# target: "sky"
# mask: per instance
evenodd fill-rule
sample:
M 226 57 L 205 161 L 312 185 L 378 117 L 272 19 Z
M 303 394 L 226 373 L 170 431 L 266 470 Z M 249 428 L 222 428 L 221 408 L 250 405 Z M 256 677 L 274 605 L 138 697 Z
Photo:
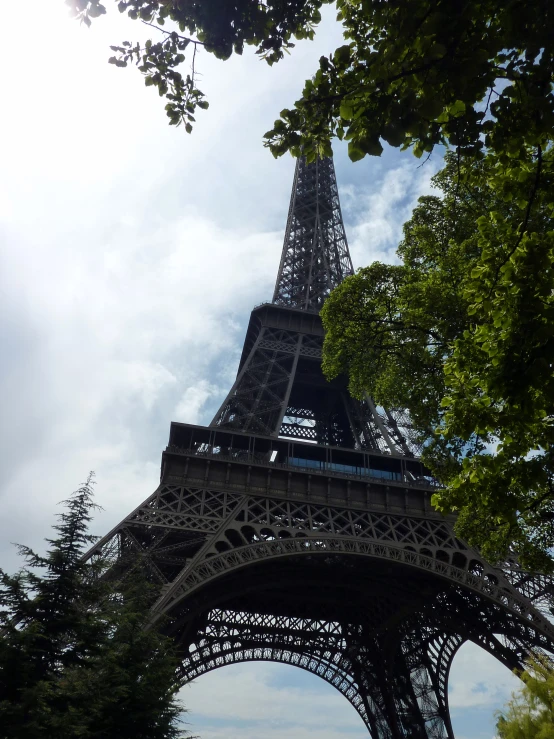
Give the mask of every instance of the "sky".
M 163 103 L 136 70 L 108 66 L 109 45 L 145 37 L 144 28 L 123 20 L 108 1 L 109 14 L 87 29 L 69 19 L 62 0 L 26 0 L 25 4 L 4 3 L 1 28 L 0 145 L 0 401 L 3 415 L 0 430 L 0 566 L 11 572 L 19 565 L 12 541 L 42 548 L 61 501 L 95 470 L 97 501 L 103 508 L 93 523 L 93 532 L 102 535 L 155 490 L 158 483 L 161 451 L 167 443 L 170 421 L 208 424 L 234 379 L 249 314 L 254 305 L 271 298 L 281 250 L 295 162 L 287 156 L 276 161 L 261 143 L 281 108 L 293 104 L 320 56 L 341 44 L 340 28 L 328 8 L 314 42 L 301 42 L 289 57 L 271 69 L 249 52 L 223 63 L 200 52 L 197 62 L 210 110 L 200 111 L 193 135 L 167 125 Z M 292 667 L 262 662 L 223 668 L 204 676 L 182 690 L 191 730 L 205 739 L 274 738 L 363 739 L 367 734 L 359 716 L 337 691 L 320 679 Z M 392 262 L 403 227 L 420 195 L 430 192 L 430 178 L 441 165 L 439 154 L 424 165 L 410 154 L 387 148 L 382 156 L 352 164 L 341 144 L 335 146 L 335 164 L 346 230 L 355 268 L 376 260 Z M 457 739 L 493 739 L 494 716 L 518 681 L 479 648 L 465 645 L 455 658 L 449 687 Z

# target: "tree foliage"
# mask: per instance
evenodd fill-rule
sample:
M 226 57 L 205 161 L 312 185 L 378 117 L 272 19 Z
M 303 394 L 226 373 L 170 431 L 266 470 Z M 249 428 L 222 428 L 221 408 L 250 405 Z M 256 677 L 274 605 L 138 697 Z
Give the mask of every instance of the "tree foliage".
M 301 150 L 310 158 L 329 151 L 332 136 L 349 140 L 349 155 L 354 160 L 382 153 L 382 140 L 395 147 L 411 147 L 418 157 L 438 144 L 447 144 L 471 155 L 485 148 L 505 157 L 518 156 L 522 146 L 538 146 L 552 130 L 554 121 L 552 82 L 554 55 L 554 9 L 550 0 L 337 0 L 338 21 L 342 24 L 346 43 L 321 60 L 295 106 L 283 111 L 271 131 L 266 134 L 266 142 L 276 156 L 289 150 L 297 156 Z M 253 45 L 257 54 L 272 65 L 294 46 L 294 39 L 312 38 L 321 16 L 320 8 L 332 0 L 202 0 L 119 0 L 116 7 L 130 19 L 151 25 L 158 36 L 142 45 L 128 41 L 113 47 L 112 63 L 122 67 L 134 61 L 150 86 L 167 98 L 166 110 L 172 124 L 184 123 L 190 132 L 196 109 L 208 106 L 196 83 L 194 57 L 199 45 L 222 60 Z M 66 0 L 74 15 L 86 24 L 106 12 L 108 3 L 97 0 Z M 191 50 L 191 72 L 183 76 L 177 69 Z
M 554 673 L 551 663 L 543 657 L 534 657 L 528 661 L 527 669 L 520 674 L 524 684 L 522 688 L 518 693 L 514 694 L 503 712 L 499 712 L 497 723 L 497 733 L 498 739 L 551 739 L 554 735 Z
M 349 141 L 349 154 L 352 160 L 382 153 L 382 140 L 395 147 L 412 148 L 417 157 L 444 143 L 467 155 L 487 149 L 509 157 L 518 154 L 523 145 L 537 146 L 552 130 L 554 122 L 554 97 L 551 92 L 554 57 L 554 11 L 549 0 L 386 0 L 337 0 L 337 6 L 347 42 L 328 57 L 322 56 L 315 76 L 306 83 L 303 94 L 293 109 L 285 110 L 266 138 L 274 153 L 310 151 L 318 144 L 325 150 L 332 134 Z
M 86 483 L 67 500 L 45 556 L 37 554 L 27 547 L 18 547 L 27 565 L 13 577 L 0 570 L 0 737 L 7 739 L 123 739 L 171 739 L 184 735 L 177 722 L 182 710 L 175 700 L 175 678 L 176 660 L 168 641 L 154 629 L 146 630 L 151 600 L 148 583 L 140 576 L 122 586 L 115 586 L 102 577 L 104 563 L 84 561 L 83 555 L 93 541 L 88 531 L 93 506 L 92 480 L 90 476 Z
M 254 46 L 256 53 L 270 65 L 280 60 L 286 52 L 294 46 L 292 38 L 313 38 L 315 25 L 321 20 L 320 8 L 327 0 L 273 0 L 262 2 L 255 0 L 203 0 L 118 0 L 117 9 L 131 20 L 145 23 L 154 28 L 158 35 L 143 44 L 127 41 L 110 47 L 115 54 L 108 60 L 120 68 L 134 62 L 145 78 L 145 84 L 157 88 L 159 95 L 167 100 L 166 111 L 171 125 L 184 124 L 187 132 L 191 133 L 196 110 L 208 108 L 208 103 L 198 86 L 195 65 L 196 52 L 199 47 L 223 60 L 228 59 L 233 53 L 242 54 L 245 45 Z M 99 0 L 65 0 L 74 16 L 89 27 L 92 20 L 106 13 L 106 6 Z M 185 62 L 185 52 L 190 52 L 190 71 L 184 75 L 176 69 Z
M 324 369 L 329 378 L 346 371 L 354 396 L 367 391 L 382 405 L 407 408 L 424 444 L 423 458 L 445 488 L 432 497 L 440 511 L 458 511 L 457 532 L 493 561 L 517 552 L 523 566 L 552 568 L 551 549 L 554 545 L 554 463 L 552 445 L 554 438 L 554 233 L 551 152 L 538 159 L 531 149 L 517 164 L 521 176 L 508 185 L 504 175 L 496 181 L 497 159 L 469 160 L 461 167 L 456 155 L 448 155 L 446 168 L 433 179 L 443 197 L 423 197 L 404 229 L 404 239 L 398 249 L 399 265 L 372 264 L 348 279 L 332 293 L 321 312 L 325 328 Z

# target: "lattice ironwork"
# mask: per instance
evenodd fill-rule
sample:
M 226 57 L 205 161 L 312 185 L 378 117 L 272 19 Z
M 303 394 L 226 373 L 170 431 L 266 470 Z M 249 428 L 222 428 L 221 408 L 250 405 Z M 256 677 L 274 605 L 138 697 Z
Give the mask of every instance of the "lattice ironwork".
M 330 291 L 342 282 L 345 277 L 354 273 L 347 243 L 341 213 L 333 161 L 328 157 L 308 165 L 303 157 L 297 162 L 281 260 L 273 298 L 274 303 L 303 310 L 319 312 Z
M 433 482 L 417 458 L 419 443 L 405 411 L 378 407 L 369 396 L 358 402 L 349 397 L 344 377 L 328 384 L 321 371 L 323 331 L 318 312 L 328 292 L 352 272 L 331 159 L 308 164 L 298 161 L 284 246 L 273 302 L 253 309 L 237 378 L 209 428 L 172 423 L 158 490 L 94 546 L 89 555 L 109 564 L 105 577 L 125 578 L 140 564 L 160 590 L 152 615 L 173 638 L 182 658 L 178 678 L 182 683 L 229 663 L 267 659 L 301 667 L 333 684 L 357 710 L 374 739 L 454 739 L 448 708 L 448 674 L 456 651 L 467 639 L 481 646 L 510 669 L 518 668 L 531 650 L 554 653 L 554 584 L 553 577 L 522 571 L 514 561 L 494 568 L 454 534 L 452 521 L 436 514 L 429 503 Z
M 300 312 L 267 305 L 255 309 L 247 337 L 248 351 L 242 362 L 234 384 L 212 422 L 213 426 L 275 436 L 307 440 L 315 443 L 348 448 L 376 450 L 383 453 L 407 456 L 417 455 L 419 447 L 405 412 L 379 408 L 368 396 L 361 402 L 350 397 L 344 379 L 330 384 L 326 382 L 321 367 L 323 331 L 319 317 L 314 314 L 307 328 Z M 275 326 L 280 322 L 288 325 L 286 330 Z
M 224 665 L 245 661 L 268 660 L 299 666 L 323 678 L 343 693 L 359 713 L 375 738 L 412 736 L 450 739 L 453 735 L 448 708 L 447 682 L 451 663 L 458 648 L 469 638 L 478 643 L 512 670 L 529 649 L 544 647 L 546 641 L 531 628 L 521 629 L 515 616 L 507 616 L 502 609 L 459 587 L 453 587 L 423 601 L 418 610 L 396 627 L 393 634 L 385 630 L 376 634 L 374 613 L 383 599 L 377 620 L 383 626 L 395 611 L 395 606 L 377 591 L 372 593 L 372 616 L 361 615 L 339 620 L 282 615 L 266 612 L 214 608 L 198 631 L 196 642 L 187 646 L 180 671 L 181 680 L 186 681 Z M 493 633 L 498 629 L 505 631 L 504 644 Z M 405 593 L 404 604 L 409 603 L 410 593 Z M 402 591 L 403 582 L 397 584 Z

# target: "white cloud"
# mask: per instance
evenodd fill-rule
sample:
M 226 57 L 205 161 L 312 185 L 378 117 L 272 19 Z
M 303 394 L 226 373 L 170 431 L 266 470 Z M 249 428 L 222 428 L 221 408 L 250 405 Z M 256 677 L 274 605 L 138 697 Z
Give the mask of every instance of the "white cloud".
M 386 170 L 371 186 L 350 186 L 341 190 L 345 213 L 352 216 L 353 224 L 350 230 L 349 242 L 355 266 L 364 266 L 373 261 L 381 261 L 387 263 L 396 262 L 395 250 L 402 238 L 402 226 L 410 217 L 419 197 L 432 192 L 430 179 L 437 171 L 440 161 L 429 161 L 425 167 L 416 168 L 411 160 Z
M 222 394 L 222 389 L 215 385 L 211 384 L 205 380 L 200 380 L 196 385 L 188 387 L 185 391 L 176 408 L 174 415 L 175 418 L 186 418 L 188 423 L 194 424 L 199 423 L 200 416 L 203 406 L 210 397 L 220 398 Z
M 471 643 L 466 643 L 459 651 L 454 660 L 449 682 L 449 702 L 451 709 L 454 713 L 471 708 L 490 707 L 492 716 L 495 709 L 500 708 L 509 698 L 511 693 L 519 687 L 520 683 L 519 679 L 498 661 L 482 649 Z
M 73 489 L 91 467 L 98 475 L 98 497 L 112 523 L 126 512 L 120 502 L 133 496 L 117 494 L 112 480 L 122 481 L 122 469 L 127 468 L 130 479 L 122 486 L 129 491 L 139 480 L 129 511 L 156 486 L 157 474 L 150 474 L 150 490 L 146 490 L 142 467 L 154 463 L 165 444 L 170 420 L 206 422 L 224 396 L 236 369 L 246 318 L 251 307 L 269 294 L 282 240 L 277 234 L 225 229 L 197 216 L 179 216 L 169 225 L 151 224 L 143 217 L 121 223 L 118 213 L 106 213 L 106 226 L 84 234 L 78 249 L 71 238 L 58 242 L 59 231 L 48 232 L 49 247 L 34 248 L 37 234 L 22 227 L 17 233 L 18 248 L 4 250 L 5 273 L 10 275 L 4 294 L 7 338 L 17 349 L 5 362 L 2 388 L 5 449 L 15 448 L 6 459 L 4 484 L 0 493 L 4 500 L 20 499 L 22 491 L 43 488 L 34 505 L 39 519 Z M 42 527 L 26 519 L 24 523 L 10 522 L 10 529 L 19 541 Z
M 318 677 L 303 673 L 301 688 L 296 680 L 299 668 L 268 663 L 248 663 L 240 665 L 229 666 L 204 675 L 192 684 L 183 688 L 180 695 L 185 705 L 190 711 L 186 718 L 194 733 L 199 732 L 203 739 L 219 739 L 225 730 L 229 739 L 240 733 L 242 737 L 259 736 L 262 729 L 264 737 L 276 737 L 285 734 L 303 739 L 316 736 L 331 739 L 347 736 L 353 739 L 362 739 L 367 736 L 362 720 L 355 710 L 338 691 Z

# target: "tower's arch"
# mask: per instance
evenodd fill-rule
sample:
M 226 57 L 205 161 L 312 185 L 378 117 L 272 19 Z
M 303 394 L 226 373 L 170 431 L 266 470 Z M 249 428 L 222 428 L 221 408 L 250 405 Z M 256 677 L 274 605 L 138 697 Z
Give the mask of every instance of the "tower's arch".
M 341 559 L 352 557 L 366 560 L 371 570 L 371 562 L 388 563 L 400 570 L 421 572 L 456 587 L 461 591 L 466 590 L 502 608 L 544 637 L 542 641 L 545 648 L 554 637 L 554 628 L 550 622 L 535 610 L 526 598 L 507 582 L 500 582 L 493 569 L 478 557 L 464 558 L 466 568 L 458 567 L 449 560 L 457 554 L 439 550 L 445 557 L 420 553 L 410 548 L 403 548 L 368 540 L 316 535 L 309 536 L 304 533 L 301 537 L 273 538 L 234 548 L 198 561 L 190 567 L 172 589 L 170 597 L 163 595 L 154 609 L 160 613 L 169 613 L 178 606 L 180 601 L 229 574 L 252 568 L 264 562 L 274 562 L 289 559 L 297 560 L 306 558 Z
M 453 737 L 448 708 L 448 677 L 454 656 L 463 643 L 471 640 L 512 670 L 531 649 L 550 649 L 549 622 L 537 623 L 536 614 L 525 611 L 525 600 L 512 590 L 508 603 L 505 590 L 492 583 L 480 569 L 477 576 L 466 570 L 453 573 L 438 559 L 439 572 L 428 562 L 397 554 L 345 547 L 343 539 L 283 539 L 261 542 L 234 552 L 227 569 L 217 557 L 231 557 L 229 552 L 211 557 L 202 581 L 199 572 L 194 573 L 194 586 L 166 611 L 174 625 L 170 635 L 183 646 L 180 678 L 184 683 L 226 665 L 254 661 L 271 661 L 300 667 L 326 680 L 347 698 L 375 737 L 388 736 L 391 710 L 409 713 L 417 705 L 428 737 Z M 382 692 L 382 684 L 387 682 L 385 664 L 404 686 L 411 684 L 411 701 L 393 694 L 392 707 Z M 183 623 L 187 625 L 185 638 L 181 643 Z

